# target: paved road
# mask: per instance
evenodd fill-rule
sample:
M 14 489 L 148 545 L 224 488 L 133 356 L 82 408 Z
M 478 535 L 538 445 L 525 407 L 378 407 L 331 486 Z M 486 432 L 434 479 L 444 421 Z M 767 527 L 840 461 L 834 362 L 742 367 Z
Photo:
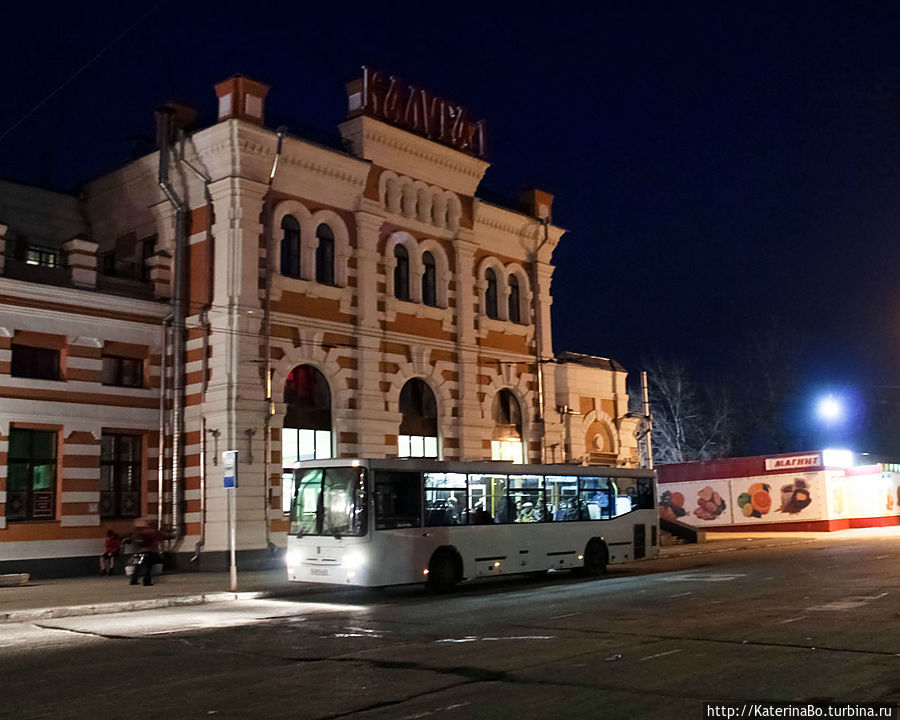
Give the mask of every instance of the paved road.
M 167 718 L 370 718 L 456 720 L 471 718 L 700 718 L 703 699 L 778 699 L 900 700 L 900 548 L 894 539 L 830 542 L 649 562 L 618 568 L 601 580 L 580 580 L 565 576 L 502 580 L 468 587 L 449 596 L 431 596 L 414 587 L 380 592 L 341 590 L 313 596 L 314 602 L 269 599 L 0 626 L 0 718 L 113 718 L 152 715 Z

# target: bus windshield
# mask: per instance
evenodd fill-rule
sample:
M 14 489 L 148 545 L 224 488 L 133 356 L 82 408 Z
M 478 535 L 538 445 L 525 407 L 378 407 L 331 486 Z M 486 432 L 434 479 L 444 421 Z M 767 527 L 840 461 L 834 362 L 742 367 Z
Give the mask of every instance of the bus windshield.
M 363 536 L 367 529 L 365 470 L 357 467 L 341 468 L 321 468 L 299 471 L 295 474 L 295 485 L 290 517 L 290 533 L 298 537 L 306 535 L 341 537 L 346 536 Z

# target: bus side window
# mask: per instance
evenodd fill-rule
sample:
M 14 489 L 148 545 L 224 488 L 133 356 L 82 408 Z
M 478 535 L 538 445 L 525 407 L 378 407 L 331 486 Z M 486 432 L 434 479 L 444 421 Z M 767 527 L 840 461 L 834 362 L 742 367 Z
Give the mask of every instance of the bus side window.
M 608 478 L 600 477 L 581 477 L 579 485 L 580 520 L 598 520 L 612 518 L 612 507 L 614 501 L 611 497 L 611 490 Z
M 375 473 L 374 489 L 375 509 L 375 530 L 413 527 L 419 527 L 421 523 L 421 474 L 416 472 L 380 470 Z
M 652 487 L 652 482 L 650 478 L 636 478 L 637 490 L 637 500 L 636 509 L 654 509 L 654 497 Z

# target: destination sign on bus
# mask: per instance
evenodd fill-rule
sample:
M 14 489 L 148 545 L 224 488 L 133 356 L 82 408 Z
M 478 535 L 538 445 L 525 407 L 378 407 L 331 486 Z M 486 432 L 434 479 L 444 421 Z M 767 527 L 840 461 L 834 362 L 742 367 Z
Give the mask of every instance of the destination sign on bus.
M 483 159 L 486 154 L 485 120 L 471 121 L 467 109 L 425 90 L 404 83 L 400 78 L 363 66 L 362 77 L 348 85 L 348 104 L 350 117 L 365 114 L 379 119 L 445 145 Z

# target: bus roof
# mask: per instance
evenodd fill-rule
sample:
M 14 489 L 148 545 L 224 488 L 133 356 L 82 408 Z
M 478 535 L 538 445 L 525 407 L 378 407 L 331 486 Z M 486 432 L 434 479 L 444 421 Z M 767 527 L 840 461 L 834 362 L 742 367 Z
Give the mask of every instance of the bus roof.
M 608 466 L 590 465 L 586 466 L 569 464 L 514 464 L 510 462 L 490 461 L 443 461 L 426 458 L 380 458 L 376 459 L 348 458 L 299 461 L 294 465 L 295 469 L 302 469 L 320 467 L 337 467 L 360 466 L 371 469 L 402 470 L 421 472 L 448 472 L 517 475 L 566 475 L 596 477 L 656 477 L 655 470 L 640 468 L 624 468 Z

